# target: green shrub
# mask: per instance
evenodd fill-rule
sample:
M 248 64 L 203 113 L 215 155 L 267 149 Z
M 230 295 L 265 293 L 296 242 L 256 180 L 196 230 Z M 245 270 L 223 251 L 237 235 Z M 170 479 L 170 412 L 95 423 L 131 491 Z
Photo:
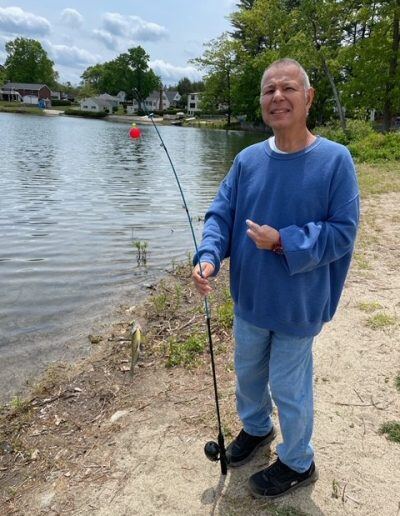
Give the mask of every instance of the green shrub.
M 78 116 L 90 118 L 103 118 L 105 117 L 109 114 L 105 112 L 93 112 L 80 110 L 72 109 L 66 109 L 64 113 L 66 115 L 74 116 Z
M 344 132 L 338 122 L 331 123 L 324 126 L 318 126 L 314 128 L 314 133 L 345 145 L 362 140 L 374 134 L 375 134 L 372 126 L 370 122 L 354 119 L 349 119 L 347 122 L 346 132 Z
M 51 101 L 52 106 L 71 106 L 71 101 L 67 100 L 61 100 L 55 99 Z
M 349 149 L 353 156 L 360 161 L 366 161 L 371 162 L 391 160 L 400 160 L 400 133 L 389 133 L 383 134 L 374 132 L 361 140 L 350 144 Z

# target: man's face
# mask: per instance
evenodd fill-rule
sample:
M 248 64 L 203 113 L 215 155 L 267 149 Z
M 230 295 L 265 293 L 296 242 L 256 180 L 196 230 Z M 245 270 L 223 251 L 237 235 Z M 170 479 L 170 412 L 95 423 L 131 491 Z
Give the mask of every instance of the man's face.
M 309 109 L 313 100 L 314 92 L 313 88 L 305 89 L 303 77 L 299 69 L 294 65 L 285 65 L 272 67 L 267 73 L 262 83 L 260 100 L 263 119 L 265 123 L 271 127 L 274 131 L 304 127 Z

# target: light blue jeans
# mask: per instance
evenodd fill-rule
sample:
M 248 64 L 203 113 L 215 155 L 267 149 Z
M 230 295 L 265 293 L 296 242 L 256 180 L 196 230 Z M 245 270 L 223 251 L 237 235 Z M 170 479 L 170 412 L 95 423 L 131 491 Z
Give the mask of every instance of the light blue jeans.
M 311 466 L 314 454 L 311 442 L 313 427 L 313 368 L 312 349 L 313 337 L 302 338 L 278 333 L 251 325 L 242 319 L 235 317 L 234 330 L 236 344 L 235 351 L 235 365 L 237 380 L 236 388 L 237 410 L 245 431 L 251 435 L 260 436 L 265 435 L 272 429 L 272 399 L 277 407 L 283 442 L 277 446 L 277 452 L 281 461 L 295 471 L 304 472 Z

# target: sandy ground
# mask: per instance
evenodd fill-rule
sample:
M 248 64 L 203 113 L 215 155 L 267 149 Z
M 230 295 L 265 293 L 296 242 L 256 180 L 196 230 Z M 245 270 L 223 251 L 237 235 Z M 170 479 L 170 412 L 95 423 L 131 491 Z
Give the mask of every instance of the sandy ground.
M 205 441 L 216 437 L 211 376 L 179 368 L 149 367 L 141 370 L 133 385 L 135 400 L 111 421 L 109 417 L 98 425 L 108 437 L 97 444 L 94 440 L 73 471 L 50 470 L 45 480 L 34 484 L 8 506 L 8 514 L 139 515 L 301 515 L 377 515 L 398 516 L 400 512 L 400 444 L 388 440 L 379 433 L 380 426 L 387 421 L 400 420 L 400 392 L 396 389 L 395 380 L 400 373 L 399 332 L 400 247 L 398 241 L 400 214 L 399 194 L 387 194 L 374 197 L 364 204 L 363 211 L 366 248 L 358 250 L 337 315 L 332 323 L 326 326 L 315 342 L 315 430 L 314 443 L 320 478 L 316 484 L 296 491 L 273 504 L 252 499 L 247 489 L 248 476 L 265 466 L 273 458 L 276 440 L 271 450 L 263 449 L 250 464 L 221 478 L 218 464 L 208 462 L 202 452 Z M 234 378 L 230 351 L 218 364 L 223 421 L 233 435 L 241 428 L 234 414 Z M 395 317 L 394 324 L 374 328 L 368 325 L 371 317 L 383 313 Z

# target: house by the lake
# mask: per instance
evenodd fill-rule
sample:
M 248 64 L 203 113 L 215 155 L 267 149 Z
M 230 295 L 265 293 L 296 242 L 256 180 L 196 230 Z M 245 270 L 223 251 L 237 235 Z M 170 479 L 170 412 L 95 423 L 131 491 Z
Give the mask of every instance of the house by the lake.
M 180 94 L 176 91 L 166 91 L 164 90 L 160 91 L 154 90 L 144 101 L 144 105 L 147 111 L 163 111 L 168 109 L 171 107 L 177 107 L 178 103 L 181 98 Z M 137 100 L 133 100 L 132 104 L 127 106 L 127 114 L 135 114 L 139 109 L 139 105 Z
M 104 93 L 97 96 L 82 99 L 80 102 L 80 109 L 84 111 L 99 112 L 105 111 L 111 113 L 117 109 L 124 102 L 126 97 L 126 92 L 121 91 L 115 96 L 109 95 L 108 93 Z
M 80 102 L 80 108 L 82 111 L 99 112 L 103 112 L 112 113 L 114 108 L 118 106 L 118 103 L 116 106 L 115 101 L 103 97 L 105 96 L 100 96 L 82 99 Z
M 37 105 L 41 100 L 45 103 L 46 107 L 51 107 L 51 89 L 45 84 L 23 83 L 11 82 L 9 81 L 0 88 L 1 92 L 1 100 L 19 100 L 21 99 L 24 104 L 30 104 Z M 19 97 L 15 94 L 19 94 Z
M 187 112 L 189 115 L 193 115 L 198 112 L 202 110 L 200 108 L 201 96 L 201 92 L 193 92 L 195 93 L 190 93 L 188 94 L 187 103 Z

